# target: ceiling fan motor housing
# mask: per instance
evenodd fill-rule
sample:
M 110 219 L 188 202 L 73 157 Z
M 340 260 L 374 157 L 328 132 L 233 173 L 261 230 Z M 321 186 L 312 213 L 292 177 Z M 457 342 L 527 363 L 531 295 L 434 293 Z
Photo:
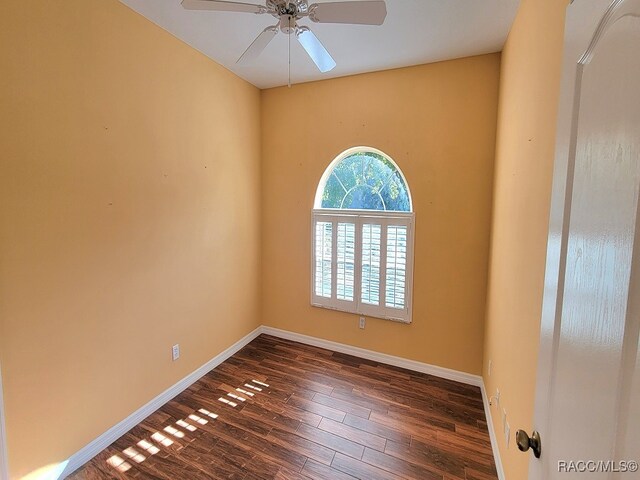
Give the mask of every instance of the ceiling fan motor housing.
M 268 10 L 274 17 L 279 18 L 286 16 L 291 16 L 295 19 L 298 19 L 307 14 L 308 10 L 308 0 L 267 0 L 266 5 Z
M 295 32 L 296 18 L 291 15 L 281 15 L 280 18 L 280 29 L 283 33 L 288 35 Z
M 296 21 L 306 15 L 308 8 L 308 4 L 307 0 L 267 0 L 266 4 L 268 10 L 274 17 L 279 18 L 279 29 L 285 34 L 289 35 L 296 32 Z

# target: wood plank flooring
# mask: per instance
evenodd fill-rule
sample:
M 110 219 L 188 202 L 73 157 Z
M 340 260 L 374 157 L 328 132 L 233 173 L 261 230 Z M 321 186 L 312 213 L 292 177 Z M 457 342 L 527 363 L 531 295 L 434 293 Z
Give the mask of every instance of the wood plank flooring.
M 425 480 L 497 480 L 496 472 L 479 388 L 265 335 L 262 335 L 150 416 L 69 477 L 73 480 L 88 479 L 139 479 L 322 480 L 391 480 L 402 479 Z

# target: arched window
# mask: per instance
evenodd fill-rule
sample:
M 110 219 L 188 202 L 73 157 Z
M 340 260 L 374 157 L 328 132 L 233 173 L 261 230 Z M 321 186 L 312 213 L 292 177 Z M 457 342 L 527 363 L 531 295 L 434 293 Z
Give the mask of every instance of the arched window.
M 399 169 L 391 159 L 381 152 L 370 148 L 357 148 L 348 150 L 336 158 L 327 169 L 320 182 L 316 195 L 315 208 L 380 210 L 408 212 L 412 211 L 410 194 L 403 175 Z
M 410 192 L 403 174 L 393 160 L 381 151 L 368 147 L 356 147 L 341 153 L 326 169 L 317 188 L 313 213 L 312 252 L 312 305 L 409 323 L 411 319 L 412 271 L 413 263 L 413 227 L 414 219 Z

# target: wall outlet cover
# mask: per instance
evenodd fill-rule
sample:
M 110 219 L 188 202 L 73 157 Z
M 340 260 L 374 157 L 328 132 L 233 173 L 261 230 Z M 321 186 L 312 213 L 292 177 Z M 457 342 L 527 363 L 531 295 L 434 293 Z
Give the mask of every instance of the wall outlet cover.
M 359 328 L 364 330 L 366 321 L 364 316 L 361 316 L 359 319 Z
M 179 344 L 175 344 L 172 348 L 172 360 L 175 361 L 179 358 L 180 354 L 180 348 Z

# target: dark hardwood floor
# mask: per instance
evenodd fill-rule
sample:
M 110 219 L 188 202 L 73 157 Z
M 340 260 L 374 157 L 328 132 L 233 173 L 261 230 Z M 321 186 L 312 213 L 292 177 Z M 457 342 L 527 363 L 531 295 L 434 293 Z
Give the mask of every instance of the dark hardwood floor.
M 69 477 L 73 480 L 114 478 L 161 479 L 307 480 L 400 479 L 431 480 L 493 480 L 497 477 L 479 388 L 265 335 L 262 335 L 146 419 Z

